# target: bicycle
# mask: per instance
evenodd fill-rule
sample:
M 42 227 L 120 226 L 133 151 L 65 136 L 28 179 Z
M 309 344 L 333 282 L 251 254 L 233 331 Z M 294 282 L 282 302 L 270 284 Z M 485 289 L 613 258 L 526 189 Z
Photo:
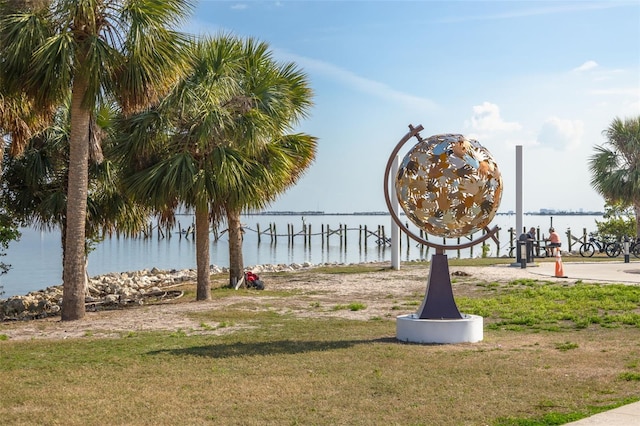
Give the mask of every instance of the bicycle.
M 629 252 L 633 254 L 635 257 L 640 258 L 640 237 L 637 237 L 637 238 L 631 241 L 630 242 Z
M 629 253 L 634 255 L 635 257 L 640 258 L 640 237 L 636 237 L 638 238 L 628 240 L 629 244 Z M 624 250 L 624 247 L 622 243 L 618 243 L 621 247 L 621 252 L 625 251 Z
M 619 241 L 613 241 L 615 242 L 608 243 L 605 248 L 605 253 L 610 257 L 616 257 L 620 255 L 623 251 L 623 244 Z
M 607 247 L 613 243 L 602 240 L 603 241 L 598 241 L 591 233 L 587 242 L 582 243 L 579 249 L 580 255 L 584 257 L 591 257 L 595 254 L 596 250 L 600 253 L 605 253 L 608 255 L 606 256 L 615 257 L 611 255 L 616 252 L 612 248 L 607 253 Z
M 624 252 L 624 243 L 620 241 L 617 241 L 610 243 L 605 247 L 605 251 L 608 256 L 612 257 L 616 257 Z M 628 240 L 629 244 L 629 253 L 633 254 L 635 257 L 640 258 L 640 238 L 636 238 L 631 240 Z

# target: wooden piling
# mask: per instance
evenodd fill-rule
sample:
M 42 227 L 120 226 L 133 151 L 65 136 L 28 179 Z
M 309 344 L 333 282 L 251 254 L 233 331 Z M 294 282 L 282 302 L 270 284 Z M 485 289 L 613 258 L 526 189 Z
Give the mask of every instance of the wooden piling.
M 367 225 L 365 225 L 364 228 L 364 245 L 365 249 L 367 248 L 367 244 L 369 233 L 368 235 Z
M 405 233 L 406 239 L 407 249 L 410 249 L 410 238 L 408 233 Z M 407 221 L 405 224 L 405 228 L 408 229 L 409 229 L 409 224 Z
M 343 236 L 345 247 L 346 249 L 347 241 L 347 225 L 345 224 L 340 226 L 344 229 L 344 236 Z

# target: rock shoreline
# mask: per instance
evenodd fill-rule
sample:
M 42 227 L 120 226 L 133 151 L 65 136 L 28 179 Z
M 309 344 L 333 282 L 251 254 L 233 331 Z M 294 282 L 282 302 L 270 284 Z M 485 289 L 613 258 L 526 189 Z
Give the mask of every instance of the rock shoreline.
M 170 289 L 187 281 L 196 281 L 197 273 L 195 269 L 171 270 L 163 270 L 152 268 L 132 272 L 110 273 L 89 278 L 85 303 L 88 310 L 95 310 L 112 308 L 135 304 L 141 305 L 152 298 L 156 300 L 181 297 L 182 292 Z M 23 295 L 13 296 L 6 299 L 0 299 L 0 321 L 13 321 L 37 319 L 60 315 L 62 299 L 63 285 L 57 285 Z M 309 263 L 297 264 L 257 265 L 247 269 L 255 273 L 293 271 L 310 268 L 317 266 Z M 211 265 L 210 274 L 228 273 L 228 268 Z

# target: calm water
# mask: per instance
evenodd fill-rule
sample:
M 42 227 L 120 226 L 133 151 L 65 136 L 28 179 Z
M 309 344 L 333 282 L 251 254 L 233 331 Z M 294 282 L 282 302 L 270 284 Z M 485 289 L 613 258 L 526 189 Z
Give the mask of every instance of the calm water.
M 243 246 L 244 264 L 248 266 L 260 264 L 323 263 L 360 263 L 378 261 L 391 261 L 391 249 L 377 246 L 374 237 L 368 237 L 366 246 L 359 239 L 359 229 L 366 226 L 369 231 L 376 231 L 379 226 L 384 226 L 388 238 L 391 231 L 391 216 L 355 215 L 282 216 L 243 216 L 246 231 Z M 111 272 L 124 272 L 156 267 L 162 269 L 190 269 L 196 267 L 195 244 L 192 238 L 181 237 L 177 230 L 170 238 L 158 239 L 156 234 L 147 239 L 137 239 L 111 238 L 101 242 L 89 256 L 88 270 L 90 277 Z M 20 241 L 12 243 L 2 261 L 12 265 L 12 269 L 0 279 L 4 292 L 3 298 L 45 288 L 62 282 L 62 262 L 59 232 L 43 232 L 29 228 L 23 229 Z M 596 230 L 595 221 L 603 219 L 598 216 L 547 216 L 525 215 L 523 222 L 525 227 L 536 226 L 546 235 L 551 222 L 563 239 L 564 247 L 566 243 L 565 231 L 570 228 L 574 234 L 582 234 L 583 227 L 592 232 Z M 500 249 L 490 240 L 490 256 L 509 254 L 509 228 L 515 227 L 515 215 L 497 215 L 490 226 L 500 226 Z M 228 266 L 228 240 L 224 233 L 216 243 L 211 237 L 211 265 Z M 420 247 L 413 240 L 408 244 L 403 233 L 401 247 L 401 261 L 429 258 L 433 252 Z M 295 234 L 302 231 L 303 222 L 311 228 L 311 243 L 306 244 L 301 236 L 296 236 L 291 244 L 286 235 L 290 224 Z M 324 229 L 337 230 L 341 225 L 347 228 L 347 241 L 345 245 L 337 234 L 322 238 L 319 234 L 324 224 Z M 270 224 L 274 224 L 278 235 L 277 242 L 273 243 L 268 235 L 262 235 L 260 245 L 256 230 L 258 226 L 262 232 L 268 229 Z M 478 257 L 481 253 L 480 246 L 475 246 L 472 253 L 470 249 L 462 250 L 459 257 Z M 183 229 L 193 223 L 190 216 L 182 216 L 180 220 Z M 448 251 L 449 257 L 458 257 L 457 251 Z

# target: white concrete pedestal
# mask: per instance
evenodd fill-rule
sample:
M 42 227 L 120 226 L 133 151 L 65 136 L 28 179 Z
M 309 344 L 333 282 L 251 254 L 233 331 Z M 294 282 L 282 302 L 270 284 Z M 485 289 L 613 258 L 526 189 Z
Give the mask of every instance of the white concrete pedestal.
M 417 314 L 410 314 L 397 317 L 396 329 L 397 339 L 404 342 L 448 344 L 469 342 L 470 343 L 478 342 L 483 340 L 483 319 L 481 316 L 464 314 L 462 319 L 420 319 Z

